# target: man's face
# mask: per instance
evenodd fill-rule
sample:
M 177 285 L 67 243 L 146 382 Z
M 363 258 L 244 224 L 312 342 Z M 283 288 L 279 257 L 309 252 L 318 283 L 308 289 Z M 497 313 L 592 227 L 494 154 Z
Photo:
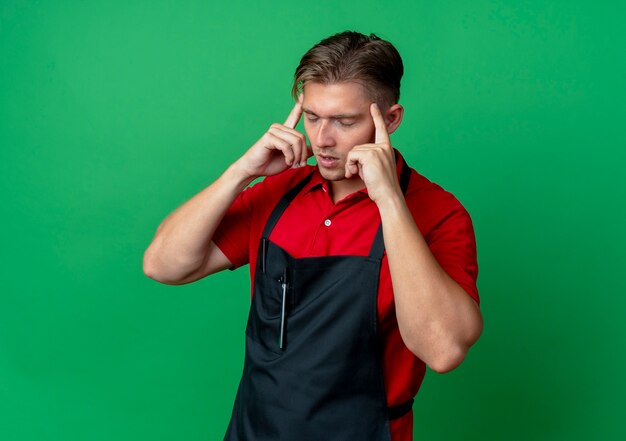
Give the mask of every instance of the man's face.
M 326 179 L 333 181 L 345 179 L 345 165 L 347 156 L 351 149 L 357 145 L 374 142 L 375 128 L 370 111 L 371 99 L 368 98 L 364 87 L 359 84 L 350 82 L 333 84 L 306 83 L 304 89 L 304 99 L 302 105 L 304 117 L 304 126 L 321 174 Z

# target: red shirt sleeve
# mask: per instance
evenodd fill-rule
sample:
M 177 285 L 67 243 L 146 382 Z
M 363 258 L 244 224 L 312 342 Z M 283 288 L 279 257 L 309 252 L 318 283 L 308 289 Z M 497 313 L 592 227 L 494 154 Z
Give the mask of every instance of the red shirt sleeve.
M 478 303 L 480 302 L 477 286 L 478 268 L 475 236 L 472 222 L 468 212 L 454 195 L 416 172 L 412 179 L 412 185 L 407 196 L 407 201 L 414 218 L 430 249 L 437 261 L 450 277 L 454 280 Z
M 448 192 L 445 214 L 439 221 L 436 227 L 431 230 L 426 238 L 432 253 L 445 271 L 453 279 L 479 304 L 480 300 L 476 283 L 478 274 L 476 243 L 472 221 L 467 211 L 453 195 Z
M 213 236 L 213 241 L 216 245 L 225 255 L 234 266 L 230 269 L 235 269 L 249 263 L 249 247 L 252 224 L 253 209 L 255 196 L 259 190 L 259 182 L 253 186 L 246 188 L 243 192 L 239 194 L 226 213 Z

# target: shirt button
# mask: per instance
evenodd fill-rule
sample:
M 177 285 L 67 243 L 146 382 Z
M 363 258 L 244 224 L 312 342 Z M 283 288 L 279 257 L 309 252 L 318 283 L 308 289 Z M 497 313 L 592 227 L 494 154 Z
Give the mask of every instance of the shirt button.
M 324 225 L 328 227 L 331 225 L 331 220 L 327 219 L 324 221 Z

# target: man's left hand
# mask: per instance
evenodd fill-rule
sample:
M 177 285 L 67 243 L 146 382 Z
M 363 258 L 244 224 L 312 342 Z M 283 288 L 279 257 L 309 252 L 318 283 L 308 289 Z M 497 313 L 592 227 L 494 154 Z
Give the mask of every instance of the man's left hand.
M 381 111 L 376 103 L 372 103 L 369 108 L 375 125 L 375 143 L 355 146 L 348 154 L 345 169 L 345 175 L 348 179 L 356 175 L 362 179 L 366 186 L 370 198 L 378 205 L 383 201 L 389 200 L 393 197 L 399 195 L 401 191 L 397 175 L 394 150 L 391 145 L 389 135 Z

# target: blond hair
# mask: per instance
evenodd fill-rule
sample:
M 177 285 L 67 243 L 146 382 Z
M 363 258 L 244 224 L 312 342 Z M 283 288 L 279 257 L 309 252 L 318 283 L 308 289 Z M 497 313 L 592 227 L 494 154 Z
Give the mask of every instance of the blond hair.
M 398 102 L 400 95 L 400 82 L 404 71 L 401 57 L 395 47 L 389 42 L 381 39 L 374 34 L 366 35 L 351 31 L 347 31 L 333 35 L 321 41 L 304 54 L 295 72 L 292 94 L 295 99 L 303 91 L 307 82 L 314 82 L 324 84 L 329 84 L 345 82 L 356 82 L 364 86 L 370 98 L 381 105 L 388 106 Z

